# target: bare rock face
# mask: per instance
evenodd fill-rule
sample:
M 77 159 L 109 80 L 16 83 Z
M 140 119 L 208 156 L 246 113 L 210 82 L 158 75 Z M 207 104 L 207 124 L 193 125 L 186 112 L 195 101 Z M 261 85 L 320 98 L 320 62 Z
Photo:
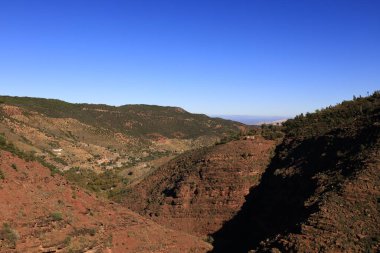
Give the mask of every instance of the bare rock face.
M 158 169 L 138 184 L 132 187 L 124 203 L 133 210 L 151 218 L 155 221 L 170 228 L 187 232 L 199 236 L 205 236 L 218 230 L 224 222 L 232 218 L 240 208 L 245 200 L 244 196 L 248 194 L 250 187 L 257 184 L 270 159 L 270 152 L 276 142 L 257 138 L 253 140 L 239 140 L 216 146 L 188 152 L 171 161 Z

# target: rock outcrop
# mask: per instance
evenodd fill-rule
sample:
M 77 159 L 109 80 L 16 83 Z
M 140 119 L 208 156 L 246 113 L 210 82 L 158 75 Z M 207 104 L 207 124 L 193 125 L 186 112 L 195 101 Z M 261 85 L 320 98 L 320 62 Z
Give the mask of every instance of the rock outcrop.
M 259 138 L 254 139 L 239 140 L 216 146 L 188 152 L 171 161 L 158 169 L 138 184 L 130 188 L 124 203 L 133 210 L 142 214 L 167 227 L 204 237 L 220 229 L 224 222 L 232 218 L 240 208 L 245 200 L 244 196 L 248 194 L 250 186 L 257 184 L 270 159 L 271 149 L 275 147 L 275 142 Z

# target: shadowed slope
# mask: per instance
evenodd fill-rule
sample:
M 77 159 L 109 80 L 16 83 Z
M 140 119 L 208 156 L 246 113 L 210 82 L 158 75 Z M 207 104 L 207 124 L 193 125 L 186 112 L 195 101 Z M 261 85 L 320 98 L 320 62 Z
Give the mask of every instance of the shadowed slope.
M 213 252 L 245 252 L 254 249 L 260 252 L 272 252 L 278 250 L 285 252 L 376 252 L 380 245 L 380 211 L 379 207 L 380 191 L 380 118 L 379 93 L 372 96 L 333 107 L 319 113 L 307 115 L 307 118 L 299 118 L 288 123 L 287 135 L 282 144 L 277 147 L 275 155 L 257 187 L 252 188 L 240 212 L 213 235 L 215 239 Z M 367 110 L 363 110 L 360 104 L 368 105 Z M 327 113 L 331 116 L 323 118 Z M 348 116 L 341 119 L 342 114 Z

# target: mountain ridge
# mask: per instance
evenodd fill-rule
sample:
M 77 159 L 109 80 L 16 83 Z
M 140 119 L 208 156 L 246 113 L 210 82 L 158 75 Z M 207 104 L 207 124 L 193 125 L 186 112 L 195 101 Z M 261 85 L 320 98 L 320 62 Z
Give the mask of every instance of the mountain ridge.
M 380 180 L 379 176 L 380 160 L 380 92 L 375 92 L 372 96 L 346 101 L 317 112 L 299 116 L 284 123 L 285 138 L 276 148 L 274 156 L 257 186 L 251 188 L 244 204 L 236 216 L 224 224 L 223 228 L 212 235 L 215 239 L 213 252 L 359 252 L 378 252 L 380 248 L 380 211 L 379 207 L 380 193 Z

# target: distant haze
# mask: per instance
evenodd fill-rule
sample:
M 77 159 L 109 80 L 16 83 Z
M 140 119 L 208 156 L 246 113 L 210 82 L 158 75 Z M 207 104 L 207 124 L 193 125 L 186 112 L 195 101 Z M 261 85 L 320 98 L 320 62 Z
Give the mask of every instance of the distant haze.
M 281 116 L 261 116 L 243 115 L 209 115 L 212 117 L 217 117 L 225 119 L 227 119 L 243 123 L 248 125 L 252 125 L 266 123 L 270 123 L 275 121 L 284 120 L 289 118 L 291 117 Z

